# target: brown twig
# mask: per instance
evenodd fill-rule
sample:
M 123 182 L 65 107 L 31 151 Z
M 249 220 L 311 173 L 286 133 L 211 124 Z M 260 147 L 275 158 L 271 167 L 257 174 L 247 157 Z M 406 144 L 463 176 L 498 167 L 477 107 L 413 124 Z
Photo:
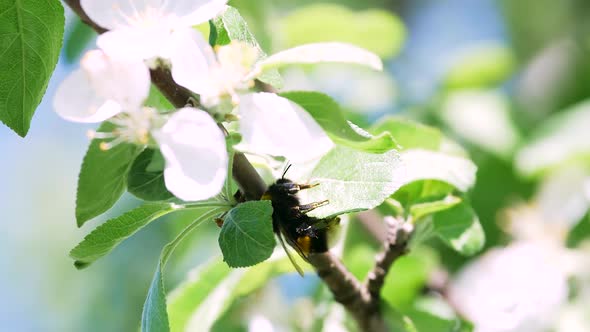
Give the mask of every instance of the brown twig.
M 376 257 L 376 262 L 373 270 L 369 272 L 366 282 L 366 286 L 373 302 L 378 301 L 380 297 L 380 292 L 383 286 L 387 274 L 390 268 L 394 264 L 395 260 L 406 253 L 408 241 L 412 230 L 412 225 L 401 219 L 389 216 L 384 218 L 387 229 L 387 239 L 384 243 L 383 249 Z
M 380 312 L 378 294 L 383 283 L 383 279 L 393 261 L 402 253 L 396 245 L 387 246 L 382 259 L 378 259 L 374 272 L 375 278 L 371 278 L 364 284 L 360 283 L 346 268 L 339 259 L 329 252 L 320 254 L 313 254 L 309 256 L 309 260 L 316 270 L 318 274 L 334 294 L 335 300 L 344 305 L 357 322 L 363 331 L 389 331 Z M 233 176 L 247 200 L 258 200 L 266 190 L 267 186 L 243 153 L 235 153 L 233 167 Z M 174 106 L 180 108 L 185 106 L 192 98 L 190 91 L 178 85 L 173 81 L 170 71 L 164 68 L 150 70 L 152 82 Z M 64 0 L 81 19 L 99 34 L 107 31 L 91 20 L 80 6 L 80 0 Z M 270 89 L 267 85 L 262 89 Z M 394 240 L 402 238 L 396 236 Z

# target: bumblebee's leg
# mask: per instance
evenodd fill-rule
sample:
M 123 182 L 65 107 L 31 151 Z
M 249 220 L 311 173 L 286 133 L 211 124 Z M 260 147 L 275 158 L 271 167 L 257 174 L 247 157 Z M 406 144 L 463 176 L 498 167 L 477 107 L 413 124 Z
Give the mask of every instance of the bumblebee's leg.
M 319 207 L 329 204 L 329 200 L 325 200 L 323 201 L 306 204 L 300 205 L 297 207 L 300 212 L 303 213 L 307 213 Z
M 318 186 L 319 184 L 320 183 L 308 184 L 304 184 L 288 183 L 284 183 L 281 185 L 287 189 L 289 194 L 295 194 L 300 191 L 306 189 L 312 188 Z

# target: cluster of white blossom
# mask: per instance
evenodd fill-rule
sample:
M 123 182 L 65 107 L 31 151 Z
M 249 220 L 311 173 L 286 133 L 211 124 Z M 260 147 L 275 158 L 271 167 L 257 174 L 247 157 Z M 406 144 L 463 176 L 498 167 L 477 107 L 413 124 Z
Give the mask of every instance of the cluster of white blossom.
M 107 120 L 116 125 L 116 129 L 109 133 L 92 133 L 95 138 L 113 138 L 100 147 L 107 149 L 121 142 L 125 142 L 158 147 L 166 161 L 164 176 L 167 189 L 180 199 L 191 201 L 207 199 L 220 192 L 226 177 L 229 159 L 224 135 L 214 117 L 217 114 L 233 114 L 239 121 L 239 131 L 243 139 L 235 148 L 245 152 L 284 157 L 294 162 L 301 162 L 321 156 L 331 149 L 334 143 L 308 113 L 298 105 L 274 93 L 253 92 L 254 80 L 265 71 L 285 64 L 331 62 L 359 64 L 380 70 L 382 66 L 380 59 L 373 54 L 355 46 L 339 43 L 320 43 L 301 46 L 261 59 L 258 48 L 245 43 L 235 42 L 213 49 L 194 27 L 218 16 L 226 10 L 226 0 L 81 0 L 82 7 L 93 21 L 108 30 L 97 38 L 97 49 L 87 52 L 81 60 L 81 68 L 70 75 L 58 89 L 54 102 L 55 111 L 65 119 L 78 122 L 95 123 Z M 161 66 L 169 69 L 175 82 L 198 95 L 203 109 L 187 107 L 176 110 L 155 110 L 144 105 L 150 90 L 150 70 Z

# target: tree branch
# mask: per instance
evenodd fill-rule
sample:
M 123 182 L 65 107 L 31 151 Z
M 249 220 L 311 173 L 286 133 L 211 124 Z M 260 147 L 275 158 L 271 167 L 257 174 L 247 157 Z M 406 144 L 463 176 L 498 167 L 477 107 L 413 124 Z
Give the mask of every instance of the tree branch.
M 365 284 L 360 283 L 347 269 L 340 260 L 331 253 L 313 254 L 309 255 L 309 261 L 334 295 L 335 299 L 345 307 L 355 319 L 363 331 L 379 332 L 388 330 L 380 311 L 379 300 L 379 292 L 383 284 L 384 278 L 394 260 L 405 252 L 406 240 L 395 244 L 398 239 L 407 239 L 396 231 L 396 236 L 390 238 L 384 252 L 379 255 L 376 265 Z M 266 190 L 267 186 L 243 153 L 235 153 L 233 167 L 233 176 L 247 200 L 259 200 Z M 150 70 L 152 82 L 174 106 L 180 108 L 185 106 L 191 99 L 192 95 L 190 91 L 178 85 L 173 81 L 170 71 L 164 68 Z M 82 20 L 100 34 L 106 31 L 87 16 L 80 5 L 80 0 L 63 0 Z M 261 89 L 270 89 L 267 85 Z
M 373 270 L 369 272 L 366 282 L 367 289 L 373 302 L 378 302 L 380 297 L 380 292 L 383 286 L 387 273 L 397 258 L 405 254 L 407 250 L 407 246 L 410 235 L 412 231 L 412 225 L 401 219 L 389 216 L 384 218 L 387 229 L 387 238 L 384 243 L 383 250 L 376 257 L 376 262 Z

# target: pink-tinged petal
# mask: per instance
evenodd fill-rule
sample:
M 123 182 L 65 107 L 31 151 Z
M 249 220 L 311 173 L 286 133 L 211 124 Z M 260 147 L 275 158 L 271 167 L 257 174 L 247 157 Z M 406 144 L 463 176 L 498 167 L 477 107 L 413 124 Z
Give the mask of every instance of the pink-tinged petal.
M 279 156 L 283 156 L 296 163 L 300 163 L 317 158 L 328 152 L 334 145 L 332 141 L 318 124 L 303 108 L 289 100 L 270 93 L 255 93 L 242 96 L 239 104 L 240 129 L 243 139 L 238 148 L 251 152 Z
M 104 52 L 98 50 L 94 50 L 86 53 L 81 61 L 81 66 L 87 75 L 88 80 L 98 96 L 103 98 L 112 100 L 120 104 L 123 109 L 128 110 L 133 110 L 139 108 L 148 96 L 150 87 L 150 77 L 149 70 L 142 60 L 131 61 L 116 61 L 111 57 L 107 56 Z
M 209 75 L 210 69 L 216 63 L 215 56 L 212 48 L 204 39 L 201 34 L 190 28 L 183 29 L 179 28 L 173 34 L 171 52 L 170 56 L 172 77 L 176 83 L 198 94 L 202 94 L 210 89 Z
M 92 88 L 87 76 L 83 70 L 79 69 L 68 76 L 61 84 L 58 89 L 53 101 L 53 105 L 56 113 L 67 120 L 75 122 L 92 123 L 102 122 L 121 112 L 121 108 L 119 104 L 111 100 L 106 99 L 97 95 L 94 89 Z
M 102 27 L 109 30 L 117 29 L 125 26 L 129 26 L 131 21 L 135 20 L 149 12 L 152 14 L 162 12 L 165 8 L 166 0 L 81 0 L 80 2 L 83 9 L 92 20 Z
M 163 127 L 153 134 L 159 145 L 166 162 L 164 177 L 167 189 L 180 199 L 187 201 L 203 200 L 214 196 L 221 191 L 227 174 L 228 159 L 224 135 L 218 127 L 216 123 L 208 113 L 194 108 L 183 108 L 173 114 Z
M 188 26 L 192 26 L 200 24 L 214 18 L 225 10 L 228 0 L 177 0 L 172 4 L 170 6 L 170 11 L 177 16 L 182 18 L 182 23 Z

